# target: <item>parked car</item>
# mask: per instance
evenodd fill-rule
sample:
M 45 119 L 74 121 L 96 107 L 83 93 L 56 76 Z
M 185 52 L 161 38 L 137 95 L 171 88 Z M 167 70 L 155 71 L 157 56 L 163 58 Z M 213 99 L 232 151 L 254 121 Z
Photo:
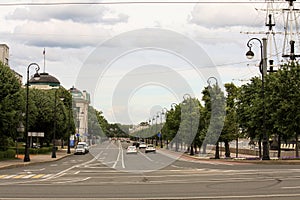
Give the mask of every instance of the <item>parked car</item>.
M 84 146 L 85 145 L 79 144 L 75 147 L 75 154 L 85 154 L 86 152 L 86 150 Z
M 137 154 L 137 150 L 136 146 L 128 146 L 127 149 L 126 153 L 129 154 Z
M 147 145 L 147 146 L 145 150 L 145 153 L 147 153 L 151 152 L 156 153 L 156 148 L 151 144 Z
M 83 145 L 85 150 L 85 153 L 88 153 L 89 151 L 89 147 L 87 143 L 85 142 L 78 142 L 78 145 Z

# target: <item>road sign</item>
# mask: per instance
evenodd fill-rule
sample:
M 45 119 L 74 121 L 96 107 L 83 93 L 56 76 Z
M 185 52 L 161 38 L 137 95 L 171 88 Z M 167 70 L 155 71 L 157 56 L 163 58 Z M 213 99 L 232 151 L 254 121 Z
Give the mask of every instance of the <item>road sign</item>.
M 44 132 L 28 132 L 28 137 L 44 137 Z

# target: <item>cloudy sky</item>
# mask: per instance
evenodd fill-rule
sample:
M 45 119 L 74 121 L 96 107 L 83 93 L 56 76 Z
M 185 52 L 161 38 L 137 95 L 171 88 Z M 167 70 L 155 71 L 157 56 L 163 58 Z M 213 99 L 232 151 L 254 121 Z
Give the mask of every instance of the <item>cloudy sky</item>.
M 241 33 L 249 31 L 256 32 L 266 31 L 265 23 L 266 13 L 257 9 L 265 8 L 268 4 L 245 0 L 246 3 L 227 3 L 235 1 L 214 1 L 220 3 L 205 3 L 201 0 L 197 3 L 115 4 L 85 4 L 91 2 L 113 2 L 111 1 L 98 1 L 68 0 L 62 1 L 80 4 L 56 5 L 19 5 L 23 3 L 52 3 L 61 1 L 1 1 L 0 8 L 0 43 L 6 43 L 10 48 L 10 67 L 22 75 L 25 80 L 27 66 L 32 62 L 38 62 L 44 72 L 43 49 L 46 48 L 46 71 L 59 79 L 63 87 L 68 88 L 74 86 L 91 93 L 93 106 L 104 113 L 105 117 L 111 122 L 136 123 L 148 119 L 164 107 L 168 109 L 172 103 L 182 102 L 184 94 L 188 93 L 193 97 L 201 98 L 201 92 L 209 77 L 216 77 L 220 84 L 232 82 L 239 86 L 252 77 L 260 75 L 257 66 L 260 58 L 258 54 L 252 61 L 246 60 L 245 53 L 248 49 L 246 45 L 248 40 L 253 37 L 261 38 L 266 35 L 252 35 Z M 274 4 L 274 8 L 287 8 L 287 2 Z M 253 49 L 259 50 L 259 45 L 255 44 Z M 14 5 L 3 5 L 6 3 L 17 3 Z M 280 41 L 277 46 L 282 47 Z M 119 3 L 126 0 L 118 0 Z

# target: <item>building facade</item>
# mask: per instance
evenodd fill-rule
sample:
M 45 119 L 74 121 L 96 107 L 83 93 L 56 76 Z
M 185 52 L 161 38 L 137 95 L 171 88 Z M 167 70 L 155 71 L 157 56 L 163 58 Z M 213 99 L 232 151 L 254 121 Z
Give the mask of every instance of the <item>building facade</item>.
M 0 44 L 0 60 L 3 64 L 8 65 L 9 65 L 9 47 L 5 44 Z
M 81 91 L 74 87 L 73 87 L 69 90 L 72 95 L 73 101 L 73 114 L 75 122 L 76 128 L 76 138 L 71 138 L 71 140 L 82 141 L 88 142 L 89 135 L 88 124 L 88 110 L 90 102 L 90 94 L 84 90 L 85 91 Z

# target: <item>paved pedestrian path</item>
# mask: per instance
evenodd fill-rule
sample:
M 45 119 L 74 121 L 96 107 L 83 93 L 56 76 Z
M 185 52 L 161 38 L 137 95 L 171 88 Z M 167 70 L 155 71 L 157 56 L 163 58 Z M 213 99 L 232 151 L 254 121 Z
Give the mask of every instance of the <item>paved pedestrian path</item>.
M 24 166 L 36 163 L 40 163 L 49 162 L 55 161 L 63 158 L 67 156 L 73 155 L 73 151 L 71 149 L 71 154 L 67 154 L 67 149 L 59 149 L 56 153 L 56 158 L 52 158 L 51 155 L 52 155 L 51 153 L 47 154 L 30 154 L 30 162 L 24 162 L 24 155 L 18 155 L 17 159 L 0 161 L 0 169 L 11 168 L 20 166 Z M 4 178 L 3 176 L 2 178 Z

